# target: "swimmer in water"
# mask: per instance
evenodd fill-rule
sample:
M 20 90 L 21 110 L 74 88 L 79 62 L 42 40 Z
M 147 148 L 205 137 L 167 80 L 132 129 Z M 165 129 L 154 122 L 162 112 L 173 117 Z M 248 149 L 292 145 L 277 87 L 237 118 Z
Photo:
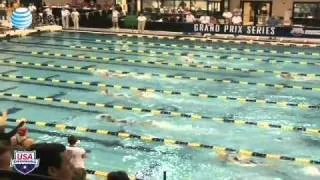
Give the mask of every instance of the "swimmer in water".
M 320 80 L 316 77 L 304 76 L 297 76 L 290 73 L 283 73 L 279 76 L 282 78 L 287 80 L 298 81 L 311 81 Z
M 104 87 L 100 89 L 101 94 L 106 95 L 104 96 L 108 96 L 111 97 L 109 96 L 116 97 L 123 97 L 130 98 L 132 97 L 125 93 L 111 93 L 107 87 Z
M 109 88 L 104 87 L 100 89 L 100 91 L 103 95 L 110 96 L 111 94 L 108 89 Z
M 156 96 L 157 95 L 153 92 L 145 91 L 140 91 L 135 94 L 138 96 L 144 98 L 155 98 Z
M 187 63 L 188 64 L 194 64 L 195 62 L 193 56 L 193 55 L 188 53 L 187 55 L 182 57 L 183 58 L 182 61 Z
M 151 79 L 151 75 L 147 74 L 142 74 L 144 75 L 140 74 L 135 75 L 137 76 L 133 76 L 133 78 L 140 79 Z
M 114 119 L 111 115 L 107 114 L 102 114 L 97 116 L 97 119 L 99 119 L 103 120 L 107 122 L 120 124 L 125 125 L 137 125 L 148 126 L 152 126 L 152 121 L 146 121 L 138 122 L 134 121 L 122 120 Z
M 127 76 L 124 74 L 112 73 L 108 72 L 108 70 L 98 69 L 94 69 L 96 70 L 90 71 L 95 75 L 96 75 L 100 76 L 104 78 L 119 77 L 123 77 Z
M 315 166 L 306 166 L 308 167 L 304 167 L 303 170 L 304 174 L 308 175 L 309 176 L 320 177 L 320 168 L 319 168 Z
M 218 154 L 219 158 L 225 162 L 229 162 L 233 164 L 239 165 L 240 166 L 249 167 L 253 167 L 257 166 L 257 163 L 253 161 L 253 160 L 248 157 L 244 156 L 234 152 L 219 152 Z
M 294 80 L 295 78 L 291 75 L 293 74 L 287 73 L 282 73 L 280 76 L 285 79 L 290 80 Z

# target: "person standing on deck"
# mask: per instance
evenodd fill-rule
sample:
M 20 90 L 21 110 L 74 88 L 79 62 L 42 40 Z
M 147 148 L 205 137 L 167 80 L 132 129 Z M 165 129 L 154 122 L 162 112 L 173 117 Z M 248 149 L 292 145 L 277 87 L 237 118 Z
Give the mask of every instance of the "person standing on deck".
M 119 29 L 119 25 L 118 24 L 120 13 L 114 8 L 112 12 L 112 17 L 113 29 L 118 31 Z
M 72 14 L 71 12 L 71 17 L 73 21 L 74 27 L 74 29 L 79 29 L 79 17 L 80 15 L 78 11 L 74 8 Z
M 70 14 L 69 10 L 68 10 L 64 8 L 63 8 L 61 12 L 62 22 L 63 29 L 64 28 L 69 28 L 69 18 Z
M 143 14 L 144 13 L 140 13 L 140 15 L 138 17 L 138 31 L 139 33 L 143 33 L 144 31 L 147 19 Z

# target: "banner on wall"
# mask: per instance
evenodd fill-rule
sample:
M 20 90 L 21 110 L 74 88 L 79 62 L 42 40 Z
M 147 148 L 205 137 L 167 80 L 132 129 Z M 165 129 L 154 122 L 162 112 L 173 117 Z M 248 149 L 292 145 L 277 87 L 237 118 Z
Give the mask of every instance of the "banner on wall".
M 309 37 L 320 38 L 320 28 L 312 28 L 296 27 L 292 27 L 292 29 L 290 33 L 291 33 L 293 37 Z
M 253 26 L 231 25 L 226 25 L 200 24 L 186 24 L 184 30 L 186 32 L 194 32 L 218 34 L 229 34 L 238 35 L 261 36 L 268 36 L 291 37 L 309 37 L 320 38 L 320 28 L 316 28 L 296 27 L 280 27 L 258 26 Z
M 209 24 L 193 24 L 193 27 L 192 32 L 211 33 L 231 34 L 240 35 L 248 35 L 267 36 L 276 36 L 277 34 L 277 28 L 275 27 L 261 26 L 252 26 L 232 25 L 227 25 Z

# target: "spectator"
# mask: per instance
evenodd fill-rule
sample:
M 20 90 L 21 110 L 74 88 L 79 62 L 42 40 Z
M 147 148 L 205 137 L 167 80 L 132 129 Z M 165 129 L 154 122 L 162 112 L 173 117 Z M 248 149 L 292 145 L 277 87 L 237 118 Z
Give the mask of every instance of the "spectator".
M 195 18 L 193 14 L 189 11 L 188 13 L 187 11 L 186 19 L 186 23 L 194 23 L 195 22 Z
M 74 136 L 69 136 L 68 139 L 69 147 L 68 145 L 67 149 L 71 154 L 71 162 L 72 164 L 75 168 L 75 177 L 77 177 L 77 180 L 85 180 L 86 176 L 85 164 L 86 152 L 83 148 L 77 146 L 81 142 Z
M 4 0 L 0 5 L 0 21 L 8 19 L 7 18 L 6 9 L 6 5 Z
M 122 171 L 118 171 L 116 172 L 110 172 L 107 177 L 107 180 L 130 180 L 130 179 L 127 174 L 126 172 Z
M 45 14 L 44 18 L 45 16 L 45 23 L 48 24 L 53 24 L 54 22 L 54 18 L 51 7 L 49 7 L 44 10 Z
M 140 15 L 138 17 L 138 31 L 139 33 L 143 33 L 144 31 L 147 19 L 143 14 L 144 13 L 140 13 Z
M 36 12 L 37 9 L 36 6 L 35 7 L 33 3 L 30 3 L 28 7 L 28 8 L 31 13 Z
M 241 25 L 242 23 L 242 17 L 240 15 L 236 15 L 232 17 L 232 24 L 235 25 Z
M 206 24 L 210 24 L 210 17 L 208 15 L 204 15 L 202 16 L 201 16 L 199 20 L 201 22 L 199 23 Z M 210 35 L 208 32 L 207 34 L 203 32 L 200 34 L 203 34 L 201 35 L 205 37 L 206 35 Z
M 63 8 L 61 12 L 62 22 L 63 29 L 64 28 L 69 28 L 69 18 L 70 14 L 69 10 L 68 10 L 65 8 Z
M 73 21 L 74 27 L 74 29 L 79 29 L 79 19 L 80 15 L 78 11 L 74 8 L 72 14 L 71 12 L 71 17 Z
M 208 15 L 205 15 L 201 16 L 199 20 L 201 22 L 199 23 L 205 24 L 209 24 L 210 22 L 210 17 Z
M 36 13 L 37 9 L 35 5 L 34 7 L 34 4 L 30 3 L 28 8 L 32 15 L 32 27 L 35 27 L 36 17 Z
M 277 20 L 278 19 L 273 16 L 271 16 L 268 20 L 267 22 L 268 26 L 273 27 L 275 27 L 279 25 L 279 21 Z
M 72 180 L 74 173 L 73 165 L 72 165 L 70 161 L 71 157 L 71 154 L 66 151 L 66 147 L 64 145 L 56 143 L 39 143 L 31 146 L 28 150 L 32 151 L 36 151 L 36 158 L 41 160 L 38 168 L 37 168 L 32 172 L 35 174 L 49 176 L 57 179 L 66 180 Z
M 225 11 L 222 16 L 225 18 L 225 24 L 230 24 L 231 20 L 231 19 L 233 15 L 231 12 L 227 11 Z
M 119 30 L 119 27 L 118 22 L 120 14 L 119 11 L 118 11 L 114 8 L 112 12 L 112 17 L 113 29 L 115 30 Z
M 4 112 L 0 118 L 0 169 L 9 170 L 10 170 L 11 152 L 11 148 L 10 150 L 11 145 L 10 138 L 17 132 L 19 128 L 23 126 L 25 122 L 23 121 L 19 123 L 19 125 L 8 133 L 5 133 L 5 129 L 7 125 L 8 112 Z
M 12 169 L 10 167 L 10 162 L 12 158 L 10 148 L 10 146 L 6 146 L 0 145 L 0 169 L 3 170 L 8 170 Z M 1 145 L 1 141 L 0 143 Z
M 17 134 L 15 136 L 11 137 L 11 145 L 14 146 L 20 147 L 24 149 L 26 149 L 30 147 L 31 145 L 35 143 L 33 139 L 28 137 L 29 133 L 28 134 L 28 129 L 25 124 L 23 126 L 19 128 Z
M 13 13 L 13 4 L 12 3 L 8 5 L 7 10 L 7 19 L 11 24 L 11 17 Z
M 11 140 L 10 142 L 11 137 L 15 135 L 20 127 L 22 127 L 25 123 L 24 121 L 20 122 L 19 125 L 12 130 L 8 133 L 5 133 L 5 129 L 7 125 L 8 112 L 4 112 L 0 118 L 0 147 L 1 145 L 4 146 L 11 145 Z
M 14 11 L 18 8 L 20 8 L 20 1 L 15 1 L 13 4 L 13 11 Z

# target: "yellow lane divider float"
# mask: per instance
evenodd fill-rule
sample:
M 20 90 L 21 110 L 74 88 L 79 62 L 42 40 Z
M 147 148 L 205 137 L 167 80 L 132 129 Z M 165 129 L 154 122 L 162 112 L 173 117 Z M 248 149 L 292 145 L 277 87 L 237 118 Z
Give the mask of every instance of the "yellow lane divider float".
M 229 101 L 237 101 L 241 103 L 257 103 L 261 105 L 265 105 L 269 104 L 274 105 L 278 105 L 281 107 L 299 107 L 303 109 L 320 109 L 320 105 L 313 105 L 307 104 L 297 103 L 282 101 L 276 101 L 263 99 L 249 98 L 241 97 L 223 96 L 208 94 L 198 93 L 184 92 L 167 90 L 159 89 L 146 88 L 142 87 L 135 87 L 118 85 L 106 84 L 95 82 L 86 82 L 69 80 L 51 79 L 40 78 L 36 77 L 32 77 L 17 75 L 0 74 L 0 79 L 7 80 L 25 82 L 34 82 L 40 84 L 45 84 L 53 86 L 54 84 L 61 85 L 66 85 L 70 88 L 74 88 L 75 85 L 79 85 L 87 87 L 89 90 L 93 88 L 97 89 L 98 88 L 109 88 L 129 90 L 133 91 L 148 92 L 152 92 L 161 93 L 165 95 L 171 95 L 187 97 L 195 97 L 203 99 L 217 99 Z
M 129 75 L 133 77 L 139 76 L 143 76 L 158 77 L 172 79 L 186 80 L 203 81 L 207 81 L 220 83 L 233 84 L 248 85 L 261 87 L 268 88 L 282 88 L 302 90 L 312 91 L 316 92 L 320 92 L 320 88 L 316 87 L 311 87 L 295 86 L 283 84 L 277 84 L 257 82 L 250 82 L 234 80 L 226 79 L 220 79 L 210 78 L 198 77 L 179 75 L 174 75 L 159 73 L 151 73 L 135 72 L 115 70 L 100 69 L 96 69 L 91 67 L 85 66 L 82 67 L 78 66 L 60 65 L 44 63 L 36 63 L 30 62 L 16 61 L 7 59 L 1 60 L 0 58 L 0 64 L 4 65 L 22 67 L 41 69 L 56 70 L 69 72 L 76 73 L 86 73 L 88 74 L 94 71 L 104 71 L 108 73 L 114 74 Z
M 229 40 L 222 39 L 208 38 L 185 37 L 164 36 L 150 35 L 143 35 L 129 34 L 125 34 L 117 33 L 116 36 L 123 37 L 136 37 L 141 38 L 160 39 L 167 39 L 171 40 L 176 39 L 174 40 L 189 41 L 209 42 L 216 43 L 225 43 L 244 44 L 254 44 L 265 45 L 280 46 L 278 45 L 287 46 L 304 47 L 308 47 L 315 48 L 320 47 L 320 44 L 312 44 L 294 43 L 276 42 L 272 42 L 252 40 L 239 40 L 235 39 Z
M 110 47 L 92 47 L 88 46 L 72 45 L 73 46 L 69 46 L 69 48 L 78 49 L 100 50 L 105 51 L 111 51 L 120 52 L 131 53 L 155 55 L 176 56 L 185 56 L 194 57 L 207 58 L 220 59 L 235 60 L 250 61 L 268 63 L 274 64 L 281 63 L 291 64 L 306 65 L 318 66 L 320 63 L 303 61 L 301 61 L 279 60 L 271 58 L 252 58 L 236 56 L 220 55 L 212 55 L 200 54 L 196 54 L 185 52 L 174 52 L 162 51 L 142 50 L 126 49 L 122 49 Z
M 230 152 L 234 152 L 238 153 L 247 157 L 252 157 L 279 161 L 281 160 L 293 162 L 304 165 L 309 165 L 311 164 L 316 165 L 320 164 L 320 160 L 314 160 L 310 159 L 293 157 L 276 154 L 270 154 L 253 151 L 249 150 L 241 149 L 236 149 L 227 147 L 223 147 L 218 145 L 209 145 L 196 142 L 189 142 L 170 139 L 161 138 L 157 137 L 140 135 L 135 134 L 131 134 L 123 132 L 117 132 L 106 130 L 86 128 L 87 127 L 77 127 L 63 124 L 59 124 L 42 122 L 30 121 L 25 121 L 29 124 L 34 125 L 40 127 L 48 127 L 55 128 L 61 130 L 70 130 L 74 131 L 83 132 L 93 133 L 101 135 L 115 136 L 120 138 L 131 139 L 138 139 L 145 142 L 150 143 L 150 142 L 159 143 L 166 145 L 176 145 L 188 147 L 196 149 L 206 149 L 213 150 L 217 152 L 223 152 L 227 153 Z M 14 119 L 8 119 L 8 121 L 13 122 L 19 122 L 22 120 Z
M 243 57 L 237 56 L 219 55 L 215 55 L 197 54 L 186 52 L 174 52 L 162 51 L 144 50 L 126 49 L 122 49 L 111 47 L 97 47 L 78 45 L 55 45 L 57 46 L 75 49 L 84 49 L 93 50 L 118 52 L 125 53 L 138 54 L 145 55 L 158 56 L 162 55 L 167 56 L 174 56 L 193 57 L 208 58 L 224 60 L 234 60 L 249 61 L 267 63 L 276 64 L 280 63 L 291 64 L 302 65 L 319 66 L 320 62 L 297 61 L 284 60 L 280 60 L 272 58 L 260 58 L 262 57 L 254 58 Z M 230 48 L 230 50 L 236 52 L 240 50 L 236 48 Z M 56 44 L 46 44 L 44 43 L 42 44 L 36 43 L 40 45 L 46 45 L 53 46 Z M 34 43 L 15 42 L 13 43 L 30 44 L 36 44 Z M 219 47 L 218 50 L 225 49 L 229 49 L 227 48 Z M 250 51 L 250 49 L 245 49 L 245 51 Z M 273 51 L 269 51 L 273 53 L 275 52 Z M 199 63 L 194 63 L 197 64 L 201 64 Z M 315 54 L 317 53 L 312 53 Z
M 196 45 L 176 44 L 167 44 L 156 42 L 148 42 L 132 41 L 116 40 L 112 40 L 96 39 L 95 42 L 105 43 L 115 45 L 113 44 L 130 45 L 135 45 L 133 46 L 139 45 L 143 45 L 153 47 L 158 47 L 179 48 L 192 49 L 201 50 L 205 50 L 205 52 L 210 52 L 218 50 L 220 51 L 231 52 L 229 51 L 237 52 L 256 53 L 262 53 L 279 54 L 290 55 L 311 56 L 320 57 L 320 53 L 312 52 L 307 52 L 301 51 L 297 52 L 287 51 L 283 51 L 283 52 L 275 50 L 259 49 L 239 48 L 220 47 L 216 47 L 208 45 L 209 46 L 201 45 Z M 211 51 L 206 51 L 209 50 Z
M 311 129 L 301 126 L 293 126 L 287 125 L 273 124 L 265 122 L 258 122 L 243 120 L 239 119 L 239 120 L 230 119 L 217 117 L 212 117 L 198 114 L 190 113 L 186 113 L 162 110 L 141 108 L 137 107 L 132 107 L 119 105 L 109 104 L 90 102 L 73 100 L 56 98 L 49 97 L 31 96 L 22 94 L 4 93 L 0 93 L 1 98 L 10 100 L 14 101 L 18 101 L 37 104 L 44 104 L 48 103 L 51 105 L 59 104 L 55 106 L 68 105 L 80 105 L 80 108 L 91 107 L 104 108 L 113 109 L 119 111 L 123 110 L 128 111 L 139 113 L 150 113 L 156 116 L 167 115 L 169 116 L 185 118 L 195 120 L 210 120 L 219 123 L 223 123 L 232 124 L 240 126 L 251 126 L 264 129 L 271 129 L 269 128 L 276 129 L 286 131 L 298 132 L 302 132 L 313 135 L 320 136 L 320 129 Z M 67 106 L 63 107 L 72 108 Z
M 235 52 L 254 53 L 266 53 L 282 55 L 289 55 L 310 56 L 319 57 L 320 53 L 315 52 L 311 52 L 297 51 L 299 52 L 291 51 L 283 51 L 264 49 L 241 48 L 217 47 L 212 46 L 209 44 L 205 45 L 201 45 L 179 44 L 173 43 L 168 44 L 159 42 L 146 42 L 136 41 L 122 40 L 100 39 L 96 39 L 94 40 L 86 38 L 73 38 L 61 37 L 41 36 L 39 37 L 46 38 L 53 38 L 54 40 L 61 39 L 64 41 L 67 40 L 75 40 L 90 43 L 103 43 L 115 45 L 116 44 L 122 45 L 137 46 L 142 46 L 140 45 L 151 47 L 157 47 L 174 48 L 189 49 L 187 50 L 193 49 L 210 53 L 217 50 L 220 51 L 228 52 L 229 53 L 231 51 Z
M 315 77 L 320 77 L 320 74 L 312 74 L 293 72 L 285 72 L 268 70 L 258 69 L 237 68 L 220 66 L 205 65 L 195 64 L 187 64 L 177 63 L 153 61 L 141 60 L 134 60 L 122 58 L 97 57 L 93 56 L 76 55 L 72 54 L 53 53 L 51 52 L 36 52 L 34 51 L 29 53 L 36 56 L 41 56 L 45 57 L 49 56 L 56 57 L 67 57 L 72 58 L 76 60 L 83 61 L 88 61 L 102 63 L 114 62 L 131 63 L 136 64 L 157 65 L 161 65 L 170 67 L 174 67 L 178 69 L 183 69 L 180 67 L 193 68 L 200 70 L 221 71 L 233 71 L 249 73 L 275 74 L 277 75 L 286 74 L 290 73 L 291 74 L 295 76 L 301 76 L 314 78 Z

